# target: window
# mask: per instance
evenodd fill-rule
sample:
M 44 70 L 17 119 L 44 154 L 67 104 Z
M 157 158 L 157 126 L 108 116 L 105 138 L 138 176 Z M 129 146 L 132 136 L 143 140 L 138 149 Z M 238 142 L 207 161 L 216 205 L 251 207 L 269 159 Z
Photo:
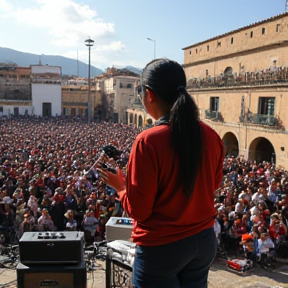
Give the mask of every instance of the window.
M 262 31 L 262 35 L 266 34 L 265 33 L 265 28 L 263 26 Z
M 120 82 L 119 87 L 119 88 L 123 88 L 123 83 Z
M 207 50 L 209 53 L 209 45 L 207 45 Z
M 14 114 L 15 116 L 19 116 L 19 107 L 14 107 Z
M 210 100 L 210 111 L 213 112 L 218 112 L 219 108 L 219 97 L 211 97 Z
M 221 42 L 219 40 L 217 43 L 217 47 L 221 47 Z
M 0 106 L 0 112 L 3 113 L 3 106 Z
M 253 31 L 251 31 L 250 34 L 250 38 L 253 38 Z
M 198 54 L 198 49 L 196 49 L 196 54 Z
M 276 68 L 277 60 L 273 60 L 273 67 Z
M 231 39 L 231 44 L 233 44 L 234 40 L 232 36 Z
M 276 32 L 279 32 L 280 30 L 280 24 L 277 24 L 276 27 Z
M 192 55 L 192 51 L 190 49 L 189 54 Z
M 243 94 L 241 101 L 241 117 L 244 117 L 245 113 L 245 97 Z
M 132 84 L 130 83 L 128 83 L 127 86 L 127 88 L 132 88 Z
M 206 71 L 206 78 L 209 74 L 209 72 L 207 68 Z
M 275 97 L 259 97 L 258 108 L 258 114 L 263 115 L 274 115 Z

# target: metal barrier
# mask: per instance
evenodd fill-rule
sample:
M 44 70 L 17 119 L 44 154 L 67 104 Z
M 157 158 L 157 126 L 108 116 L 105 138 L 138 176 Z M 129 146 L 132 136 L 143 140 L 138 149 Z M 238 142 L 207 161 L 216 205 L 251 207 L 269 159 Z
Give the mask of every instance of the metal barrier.
M 132 266 L 128 264 L 127 264 L 120 260 L 113 257 L 113 250 L 109 251 L 110 250 L 109 248 L 107 252 L 106 263 L 106 288 L 124 288 L 122 287 L 128 288 L 132 288 Z

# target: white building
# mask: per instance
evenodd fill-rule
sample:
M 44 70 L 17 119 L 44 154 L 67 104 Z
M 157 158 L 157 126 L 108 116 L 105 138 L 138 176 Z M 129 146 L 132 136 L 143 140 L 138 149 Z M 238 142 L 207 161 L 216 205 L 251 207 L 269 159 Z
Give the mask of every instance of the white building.
M 44 65 L 31 65 L 31 85 L 32 103 L 33 115 L 40 116 L 44 117 L 57 116 L 61 115 L 62 92 L 61 85 L 61 67 Z

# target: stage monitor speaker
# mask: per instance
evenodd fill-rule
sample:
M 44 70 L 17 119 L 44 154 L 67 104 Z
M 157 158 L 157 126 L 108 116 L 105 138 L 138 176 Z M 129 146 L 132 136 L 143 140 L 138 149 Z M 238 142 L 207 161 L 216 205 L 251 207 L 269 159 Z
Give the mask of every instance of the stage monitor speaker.
M 48 266 L 46 265 L 34 266 L 26 266 L 21 263 L 18 264 L 16 268 L 17 280 L 17 288 L 47 288 L 51 287 L 60 288 L 87 288 L 87 279 L 85 263 L 83 262 L 76 265 L 52 265 Z
M 65 231 L 63 232 L 25 232 L 19 241 L 20 262 L 26 265 L 39 264 L 49 265 L 50 264 L 75 264 L 79 263 L 83 261 L 84 248 L 84 236 L 83 232 L 73 231 Z
M 106 239 L 107 241 L 116 240 L 122 240 L 131 241 L 131 237 L 132 229 L 133 224 L 132 219 L 123 217 L 110 217 L 110 218 L 106 224 Z

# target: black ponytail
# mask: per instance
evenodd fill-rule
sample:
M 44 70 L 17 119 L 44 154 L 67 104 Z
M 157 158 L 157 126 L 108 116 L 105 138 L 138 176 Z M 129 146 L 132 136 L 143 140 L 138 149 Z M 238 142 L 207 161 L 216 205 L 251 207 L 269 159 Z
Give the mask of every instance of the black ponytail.
M 171 129 L 170 144 L 172 148 L 179 156 L 179 176 L 183 184 L 183 193 L 189 197 L 192 195 L 198 170 L 202 162 L 202 152 L 201 129 L 199 121 L 199 111 L 194 101 L 184 87 L 178 87 L 177 92 L 177 99 L 172 107 L 170 119 L 171 124 L 170 129 Z

